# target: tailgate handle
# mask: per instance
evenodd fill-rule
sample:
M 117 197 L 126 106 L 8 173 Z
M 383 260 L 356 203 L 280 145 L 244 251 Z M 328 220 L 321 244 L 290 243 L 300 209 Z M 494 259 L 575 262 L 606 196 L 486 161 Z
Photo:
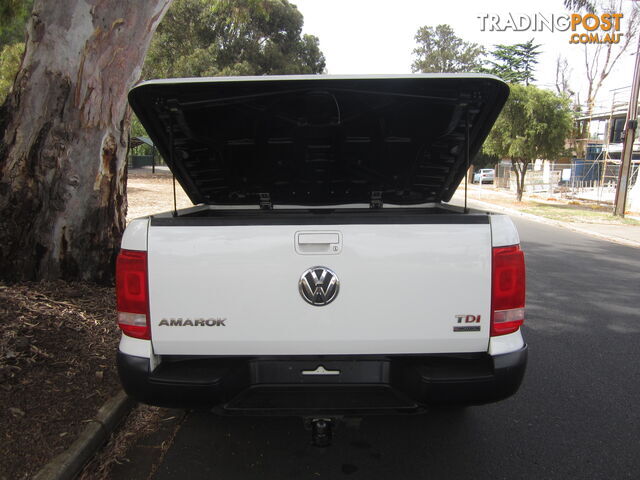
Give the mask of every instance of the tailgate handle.
M 295 233 L 294 244 L 296 253 L 303 255 L 333 255 L 340 254 L 342 247 L 342 235 L 340 231 L 299 231 Z
M 339 237 L 338 233 L 298 233 L 298 242 L 300 245 L 311 244 L 339 244 Z

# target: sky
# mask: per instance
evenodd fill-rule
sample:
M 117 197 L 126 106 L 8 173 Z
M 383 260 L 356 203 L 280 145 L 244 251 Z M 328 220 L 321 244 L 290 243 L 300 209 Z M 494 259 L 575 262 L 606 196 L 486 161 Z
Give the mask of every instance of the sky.
M 541 32 L 525 31 L 481 31 L 482 15 L 497 14 L 503 23 L 509 15 L 525 14 L 531 17 L 539 13 L 547 17 L 571 13 L 564 9 L 562 0 L 538 0 L 534 2 L 519 2 L 500 0 L 473 1 L 469 0 L 385 0 L 291 0 L 304 15 L 304 33 L 316 35 L 327 61 L 327 73 L 336 74 L 411 73 L 412 51 L 416 46 L 414 37 L 419 27 L 426 25 L 450 24 L 459 37 L 471 42 L 478 43 L 489 49 L 496 44 L 524 43 L 532 38 L 542 46 L 536 71 L 537 86 L 555 89 L 556 59 L 559 53 L 568 59 L 571 70 L 571 87 L 580 92 L 581 101 L 586 96 L 584 60 L 585 46 L 569 44 L 570 31 Z M 613 89 L 630 86 L 633 73 L 636 44 L 633 40 L 628 52 L 624 54 L 603 86 L 597 102 L 603 109 L 611 106 Z M 618 98 L 628 97 L 629 89 L 618 93 Z M 623 12 L 631 7 L 630 0 L 624 0 Z M 622 32 L 626 27 L 626 18 L 621 19 Z M 589 44 L 588 53 L 595 47 Z

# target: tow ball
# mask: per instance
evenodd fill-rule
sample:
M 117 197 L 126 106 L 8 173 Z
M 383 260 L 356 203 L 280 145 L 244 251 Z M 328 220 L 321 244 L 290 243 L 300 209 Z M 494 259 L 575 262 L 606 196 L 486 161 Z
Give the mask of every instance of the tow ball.
M 332 419 L 324 418 L 316 418 L 310 420 L 311 428 L 312 445 L 319 447 L 326 447 L 331 445 L 334 422 Z

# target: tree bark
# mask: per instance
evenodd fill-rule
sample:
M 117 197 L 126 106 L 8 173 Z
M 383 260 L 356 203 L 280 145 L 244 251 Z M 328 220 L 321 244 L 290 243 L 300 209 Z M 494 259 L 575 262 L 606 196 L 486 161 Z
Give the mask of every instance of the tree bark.
M 109 282 L 113 276 L 113 263 L 125 225 L 126 207 L 126 163 L 127 135 L 130 118 L 126 97 L 129 88 L 139 79 L 144 57 L 153 33 L 172 0 L 146 0 L 142 2 L 125 2 L 117 0 L 36 0 L 32 16 L 28 25 L 25 54 L 12 91 L 0 112 L 0 275 L 9 280 L 60 278 Z
M 518 202 L 521 202 L 523 194 L 524 188 L 524 182 L 526 173 L 526 169 L 529 163 L 528 161 L 524 161 L 519 159 L 511 159 L 512 167 L 516 175 L 516 197 Z

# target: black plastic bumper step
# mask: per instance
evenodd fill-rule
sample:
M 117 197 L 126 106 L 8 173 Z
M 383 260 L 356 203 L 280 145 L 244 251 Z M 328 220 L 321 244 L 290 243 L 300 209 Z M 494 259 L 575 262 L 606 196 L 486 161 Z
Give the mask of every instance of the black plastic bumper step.
M 224 406 L 226 411 L 316 411 L 321 410 L 325 411 L 378 410 L 409 410 L 419 408 L 416 403 L 388 385 L 347 386 L 341 385 L 304 385 L 297 386 L 259 385 L 247 389 Z

